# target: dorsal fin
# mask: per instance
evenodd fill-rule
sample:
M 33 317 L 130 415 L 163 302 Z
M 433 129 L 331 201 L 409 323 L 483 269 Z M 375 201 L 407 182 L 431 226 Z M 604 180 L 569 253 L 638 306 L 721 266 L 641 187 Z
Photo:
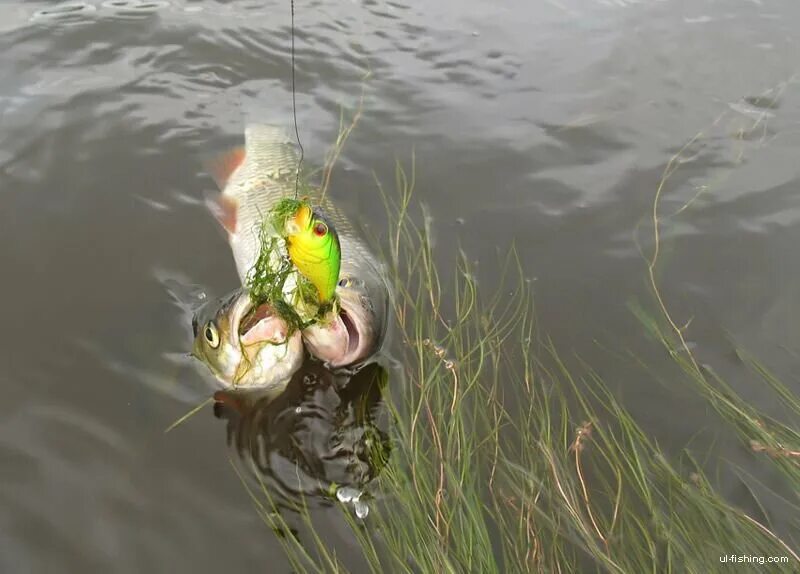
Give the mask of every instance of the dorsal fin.
M 238 146 L 223 153 L 205 162 L 205 167 L 208 172 L 214 179 L 221 190 L 224 190 L 231 175 L 243 162 L 245 158 L 245 148 L 242 146 Z

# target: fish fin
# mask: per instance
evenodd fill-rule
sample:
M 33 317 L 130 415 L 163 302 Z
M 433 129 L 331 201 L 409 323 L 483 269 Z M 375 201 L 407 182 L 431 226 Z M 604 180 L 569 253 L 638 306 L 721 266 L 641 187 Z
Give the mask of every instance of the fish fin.
M 243 162 L 245 158 L 245 148 L 242 146 L 237 146 L 205 162 L 205 168 L 214 179 L 221 190 L 224 189 L 232 174 Z
M 230 235 L 236 233 L 238 210 L 238 204 L 236 200 L 228 196 L 215 192 L 206 192 L 205 202 L 209 210 L 221 225 Z
M 213 396 L 215 403 L 231 409 L 241 416 L 246 412 L 245 402 L 242 397 L 236 397 L 233 393 L 222 391 L 216 391 Z M 215 404 L 215 417 L 217 410 Z
M 278 320 L 274 317 L 270 316 L 259 321 L 244 334 L 240 339 L 243 345 L 248 345 L 260 342 L 282 343 L 286 340 L 287 334 L 283 321 Z

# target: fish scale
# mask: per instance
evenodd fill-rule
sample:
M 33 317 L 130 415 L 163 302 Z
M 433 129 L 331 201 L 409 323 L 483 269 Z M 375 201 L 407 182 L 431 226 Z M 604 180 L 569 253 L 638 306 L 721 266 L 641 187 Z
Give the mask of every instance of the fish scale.
M 240 280 L 244 284 L 248 273 L 253 267 L 259 255 L 261 246 L 260 233 L 263 220 L 276 203 L 285 197 L 294 197 L 298 160 L 295 145 L 282 128 L 264 125 L 253 125 L 245 128 L 245 152 L 244 159 L 231 176 L 222 194 L 235 200 L 238 206 L 236 233 L 231 235 L 230 240 Z M 342 254 L 341 275 L 371 275 L 380 274 L 380 266 L 366 245 L 357 237 L 351 224 L 333 204 L 328 197 L 322 198 L 319 189 L 313 189 L 310 194 L 311 203 L 321 204 L 326 216 L 332 221 L 339 236 Z
M 236 232 L 230 236 L 230 240 L 240 280 L 244 283 L 248 273 L 258 258 L 261 246 L 260 232 L 263 221 L 273 206 L 281 199 L 294 194 L 295 175 L 298 164 L 298 159 L 293 146 L 282 129 L 270 126 L 251 126 L 245 129 L 245 154 L 243 162 L 234 170 L 222 194 L 235 200 L 237 207 L 237 217 Z

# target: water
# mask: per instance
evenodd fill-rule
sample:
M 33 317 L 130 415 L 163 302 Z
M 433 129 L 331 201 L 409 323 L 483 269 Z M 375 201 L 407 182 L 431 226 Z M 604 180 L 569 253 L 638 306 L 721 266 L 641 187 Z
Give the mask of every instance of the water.
M 627 309 L 634 300 L 650 306 L 644 257 L 653 249 L 651 217 L 654 194 L 668 160 L 699 132 L 703 135 L 664 189 L 660 285 L 678 323 L 694 318 L 686 335 L 701 359 L 725 374 L 744 395 L 768 412 L 775 405 L 751 388 L 731 341 L 750 349 L 799 391 L 795 368 L 800 345 L 797 184 L 800 143 L 800 85 L 796 82 L 800 6 L 790 0 L 738 1 L 605 0 L 390 2 L 330 0 L 297 3 L 298 120 L 308 162 L 319 166 L 337 131 L 340 106 L 354 108 L 364 85 L 364 115 L 339 164 L 331 190 L 341 207 L 379 233 L 383 210 L 372 175 L 391 182 L 395 159 L 417 158 L 417 197 L 430 208 L 444 275 L 452 271 L 456 244 L 477 262 L 482 286 L 490 290 L 497 273 L 496 256 L 515 241 L 534 284 L 539 324 L 564 354 L 578 352 L 616 389 L 643 425 L 667 450 L 680 450 L 699 430 L 715 426 L 707 408 L 689 390 L 653 384 L 596 345 L 628 350 L 668 366 Z M 288 2 L 10 2 L 0 4 L 0 258 L 6 327 L 0 336 L 0 377 L 5 399 L 0 409 L 0 569 L 4 572 L 80 571 L 251 571 L 281 565 L 280 545 L 259 518 L 230 464 L 239 430 L 258 433 L 259 421 L 272 420 L 265 452 L 289 465 L 296 422 L 305 441 L 330 440 L 337 411 L 360 433 L 365 425 L 325 376 L 254 417 L 210 406 L 167 435 L 163 429 L 211 394 L 211 378 L 185 358 L 191 339 L 188 300 L 225 294 L 236 282 L 230 250 L 200 200 L 213 183 L 200 166 L 204 155 L 237 140 L 246 120 L 291 121 Z M 356 563 L 337 507 L 320 503 L 317 512 L 348 563 Z M 734 438 L 722 434 L 716 442 L 723 457 L 746 466 L 752 457 Z M 722 483 L 731 499 L 747 505 L 749 495 L 739 481 Z M 350 476 L 333 462 L 312 472 L 338 482 Z M 777 501 L 768 507 L 779 526 L 791 518 Z M 299 450 L 309 460 L 323 458 L 325 444 Z M 381 395 L 370 394 L 370 409 L 380 410 Z

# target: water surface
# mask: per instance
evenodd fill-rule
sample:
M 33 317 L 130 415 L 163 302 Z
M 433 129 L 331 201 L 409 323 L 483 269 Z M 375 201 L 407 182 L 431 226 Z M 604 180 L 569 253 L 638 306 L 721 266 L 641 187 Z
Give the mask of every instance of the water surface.
M 539 325 L 564 354 L 579 353 L 617 390 L 648 432 L 669 450 L 681 450 L 698 431 L 718 425 L 700 399 L 686 388 L 656 385 L 600 347 L 631 351 L 671 370 L 627 308 L 633 300 L 651 306 L 644 257 L 653 250 L 651 216 L 654 195 L 667 162 L 698 132 L 703 133 L 664 189 L 661 282 L 665 297 L 679 322 L 693 321 L 686 335 L 702 360 L 724 373 L 745 396 L 767 412 L 775 406 L 749 386 L 745 368 L 734 357 L 732 340 L 763 359 L 799 391 L 795 368 L 800 350 L 798 165 L 800 146 L 800 87 L 796 79 L 800 4 L 784 1 L 566 0 L 535 2 L 321 0 L 297 3 L 297 97 L 299 126 L 309 165 L 320 165 L 338 129 L 340 107 L 354 108 L 364 87 L 364 114 L 338 165 L 331 192 L 343 209 L 379 236 L 384 212 L 373 177 L 392 182 L 395 161 L 416 157 L 417 196 L 431 211 L 444 276 L 452 271 L 457 244 L 477 263 L 482 287 L 492 290 L 499 257 L 514 241 L 534 282 Z M 5 399 L 0 407 L 0 571 L 255 571 L 281 564 L 280 545 L 258 517 L 230 462 L 237 422 L 210 406 L 167 436 L 163 429 L 214 391 L 213 380 L 185 358 L 191 336 L 186 298 L 223 295 L 237 281 L 228 245 L 200 201 L 213 182 L 202 170 L 202 157 L 237 140 L 246 121 L 291 122 L 289 1 L 11 2 L 0 4 L 0 258 L 6 325 L 0 336 L 0 377 Z M 348 400 L 319 380 L 309 394 L 300 392 L 270 416 L 309 404 L 328 421 Z M 317 512 L 348 563 L 357 564 L 337 507 L 321 505 Z M 716 444 L 723 458 L 749 465 L 753 455 L 721 431 Z M 288 433 L 275 437 L 276 464 L 291 462 Z M 751 503 L 743 484 L 731 478 L 725 493 L 743 506 Z M 767 508 L 779 528 L 793 518 L 777 504 Z

